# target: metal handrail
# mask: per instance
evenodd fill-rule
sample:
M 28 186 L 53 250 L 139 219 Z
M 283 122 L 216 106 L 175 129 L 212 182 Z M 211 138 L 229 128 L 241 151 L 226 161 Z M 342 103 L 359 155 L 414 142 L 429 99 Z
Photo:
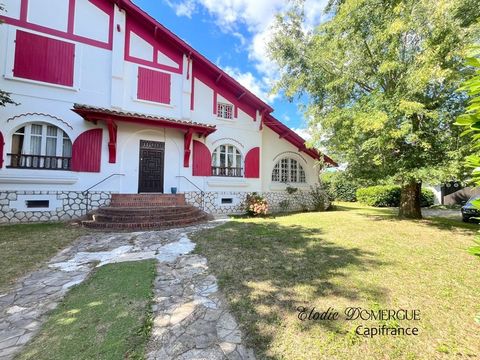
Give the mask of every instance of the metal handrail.
M 90 190 L 104 182 L 109 179 L 115 176 L 125 176 L 125 174 L 122 174 L 116 173 L 108 176 L 102 180 L 98 182 L 82 192 L 82 194 L 86 200 L 86 214 L 88 214 L 89 208 L 89 194 Z M 85 195 L 86 193 L 86 197 Z
M 186 180 L 197 189 L 200 191 L 201 195 L 201 207 L 203 211 L 205 206 L 204 203 L 204 197 L 205 193 L 204 190 L 203 190 L 189 179 L 187 177 L 183 176 L 175 176 L 178 178 L 184 178 Z

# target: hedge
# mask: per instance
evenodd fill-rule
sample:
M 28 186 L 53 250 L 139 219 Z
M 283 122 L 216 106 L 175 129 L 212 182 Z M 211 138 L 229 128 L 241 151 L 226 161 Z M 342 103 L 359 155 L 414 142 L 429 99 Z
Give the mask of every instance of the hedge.
M 338 172 L 325 173 L 321 175 L 321 180 L 330 199 L 339 201 L 354 202 L 356 201 L 356 191 L 360 186 L 354 181 L 347 177 L 343 171 L 336 171 Z
M 357 189 L 356 193 L 356 197 L 359 202 L 370 206 L 379 207 L 398 207 L 400 203 L 400 196 L 401 190 L 400 186 L 392 185 L 380 185 Z M 427 207 L 433 205 L 434 201 L 434 195 L 432 191 L 428 189 L 422 189 L 421 196 L 421 207 Z

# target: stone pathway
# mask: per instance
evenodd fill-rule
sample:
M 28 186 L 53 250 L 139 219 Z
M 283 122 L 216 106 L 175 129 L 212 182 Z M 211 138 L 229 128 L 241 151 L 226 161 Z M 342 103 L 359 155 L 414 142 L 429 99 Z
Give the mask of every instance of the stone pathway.
M 242 335 L 235 320 L 227 310 L 226 303 L 218 291 L 215 277 L 208 272 L 207 259 L 197 255 L 187 255 L 195 247 L 186 234 L 202 229 L 217 226 L 220 222 L 211 223 L 173 230 L 114 234 L 110 233 L 97 233 L 81 237 L 70 247 L 64 250 L 51 259 L 47 266 L 32 273 L 20 280 L 8 293 L 0 294 L 0 360 L 12 359 L 38 331 L 45 320 L 48 312 L 54 309 L 71 287 L 84 281 L 95 266 L 118 262 L 157 259 L 157 277 L 155 281 L 154 324 L 151 338 L 147 347 L 147 359 L 175 359 L 209 360 L 220 359 L 255 359 L 254 354 L 242 344 Z

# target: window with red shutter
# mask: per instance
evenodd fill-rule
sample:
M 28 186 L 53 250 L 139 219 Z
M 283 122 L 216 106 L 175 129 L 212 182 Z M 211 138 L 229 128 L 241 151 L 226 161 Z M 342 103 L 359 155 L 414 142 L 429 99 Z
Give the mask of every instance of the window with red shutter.
M 72 146 L 72 155 L 71 168 L 73 171 L 84 172 L 100 172 L 101 161 L 102 129 L 93 129 L 84 132 L 77 137 Z
M 17 30 L 15 50 L 15 56 L 13 73 L 15 77 L 45 82 L 67 86 L 73 86 L 74 80 L 74 65 L 75 45 L 71 43 L 58 40 L 26 32 Z
M 212 171 L 211 168 L 211 153 L 206 145 L 198 141 L 194 140 L 193 143 L 193 176 L 211 176 Z
M 171 75 L 169 74 L 140 67 L 138 69 L 138 83 L 137 98 L 143 100 L 167 104 L 170 104 L 171 80 Z

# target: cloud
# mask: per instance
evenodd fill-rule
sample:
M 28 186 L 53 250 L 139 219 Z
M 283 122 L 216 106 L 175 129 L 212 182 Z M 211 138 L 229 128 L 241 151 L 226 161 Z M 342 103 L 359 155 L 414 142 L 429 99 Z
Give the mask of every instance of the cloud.
M 272 103 L 278 95 L 269 94 L 269 88 L 267 84 L 263 81 L 259 80 L 250 72 L 243 72 L 236 68 L 228 66 L 222 69 L 236 80 L 242 85 L 264 101 L 268 103 Z
M 175 10 L 177 15 L 190 17 L 201 8 L 205 9 L 213 18 L 220 31 L 230 34 L 238 38 L 241 46 L 248 52 L 248 57 L 260 75 L 261 79 L 256 79 L 252 73 L 248 72 L 243 74 L 233 70 L 231 75 L 240 75 L 241 78 L 235 77 L 240 82 L 249 84 L 248 88 L 257 93 L 262 94 L 263 98 L 272 99 L 272 95 L 266 95 L 266 88 L 270 89 L 277 78 L 279 73 L 277 66 L 268 58 L 267 45 L 272 37 L 272 27 L 275 21 L 275 15 L 288 9 L 289 1 L 283 0 L 184 0 L 179 1 L 163 0 Z M 328 0 L 306 0 L 305 5 L 306 26 L 309 30 L 325 20 L 324 9 Z M 240 33 L 240 26 L 245 26 L 249 35 Z
M 186 0 L 178 2 L 176 2 L 169 0 L 164 0 L 166 4 L 174 10 L 177 16 L 184 16 L 189 18 L 193 17 L 192 16 L 196 11 L 196 1 L 194 0 Z
M 305 140 L 310 140 L 312 136 L 311 135 L 308 129 L 304 128 L 293 128 L 292 130 L 300 136 Z

